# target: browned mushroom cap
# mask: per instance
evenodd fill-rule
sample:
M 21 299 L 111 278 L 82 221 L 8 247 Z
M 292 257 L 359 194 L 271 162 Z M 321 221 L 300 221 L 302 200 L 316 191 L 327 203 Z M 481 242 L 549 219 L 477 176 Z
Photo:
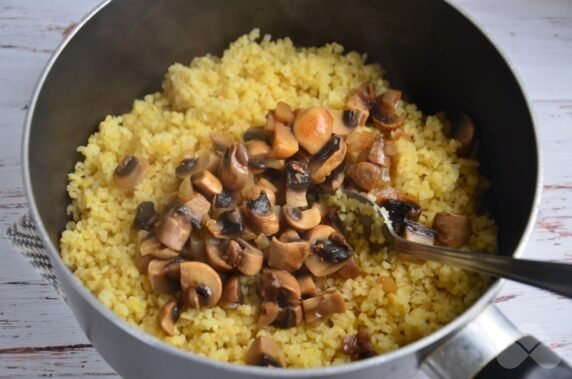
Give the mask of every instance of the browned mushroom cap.
M 249 224 L 255 233 L 260 234 L 272 235 L 278 232 L 279 228 L 280 228 L 278 216 L 274 212 L 270 201 L 265 190 L 261 190 L 258 197 L 253 200 L 248 200 L 246 203 L 246 214 Z
M 368 157 L 371 147 L 375 141 L 377 133 L 369 130 L 358 130 L 353 133 L 347 136 L 346 140 L 347 148 L 347 158 L 350 163 L 356 163 L 366 161 Z
M 179 253 L 165 246 L 155 237 L 150 237 L 141 242 L 139 246 L 139 252 L 143 257 L 150 256 L 159 259 L 169 259 L 177 257 Z
M 297 279 L 300 287 L 302 299 L 304 299 L 315 296 L 317 293 L 317 288 L 313 279 L 311 275 L 309 274 L 304 274 L 297 276 Z
M 369 116 L 369 112 L 375 101 L 375 89 L 372 83 L 368 83 L 355 90 L 350 94 L 346 103 L 346 107 L 350 109 L 357 109 L 367 113 Z
M 403 227 L 406 219 L 413 221 L 417 221 L 421 213 L 421 209 L 419 205 L 412 200 L 402 200 L 388 199 L 379 204 L 388 211 L 389 217 L 392 223 L 392 226 L 396 233 L 401 234 L 403 231 Z
M 429 245 L 433 245 L 435 237 L 437 233 L 436 231 L 416 222 L 405 220 L 405 225 L 403 233 L 403 238 L 410 241 L 422 244 Z
M 223 154 L 225 150 L 229 148 L 232 144 L 232 139 L 228 136 L 224 134 L 215 132 L 211 132 L 209 136 L 212 142 L 214 150 L 219 154 Z
M 299 231 L 303 231 L 311 229 L 320 224 L 321 218 L 320 208 L 316 203 L 310 208 L 302 211 L 300 208 L 296 208 L 286 205 L 282 207 L 284 217 L 289 226 Z
M 327 109 L 320 107 L 310 107 L 299 113 L 294 121 L 292 129 L 297 140 L 302 147 L 311 154 L 317 154 L 331 138 L 333 129 L 333 119 Z
M 371 335 L 369 330 L 365 327 L 360 327 L 356 335 L 344 337 L 343 342 L 343 349 L 344 353 L 351 355 L 358 360 L 362 359 L 369 358 L 376 355 L 373 349 L 371 342 Z
M 305 265 L 307 268 L 314 276 L 319 277 L 325 276 L 333 273 L 339 270 L 347 264 L 353 253 L 352 249 L 341 234 L 337 232 L 333 232 L 327 239 L 316 239 L 311 245 L 311 253 L 305 261 Z
M 330 288 L 323 294 L 303 300 L 302 303 L 306 322 L 311 323 L 321 319 L 323 319 L 335 313 L 341 313 L 345 312 L 345 305 L 343 297 L 337 289 Z
M 290 272 L 293 272 L 301 268 L 310 251 L 310 246 L 308 242 L 303 240 L 284 242 L 273 237 L 269 247 L 268 248 L 268 265 L 273 268 Z
M 192 182 L 195 187 L 209 198 L 222 192 L 223 188 L 222 184 L 219 179 L 215 176 L 209 171 L 205 170 L 197 174 L 192 177 Z
M 308 207 L 308 202 L 306 197 L 306 193 L 311 183 L 310 174 L 307 163 L 300 161 L 292 160 L 287 163 L 285 168 L 286 178 L 286 204 L 292 207 Z
M 157 214 L 155 210 L 154 203 L 151 201 L 145 201 L 140 203 L 137 207 L 136 211 L 136 215 L 133 222 L 133 228 L 136 230 L 147 230 L 151 229 L 157 220 Z
M 211 162 L 211 151 L 203 150 L 198 152 L 194 158 L 187 158 L 183 159 L 177 167 L 175 171 L 177 177 L 181 179 L 188 177 L 203 171 L 207 169 Z
M 158 321 L 160 327 L 167 335 L 172 336 L 175 334 L 175 324 L 179 317 L 180 313 L 180 306 L 176 300 L 172 300 L 164 305 L 160 312 L 159 316 Z
M 344 280 L 353 279 L 359 276 L 360 276 L 361 272 L 359 267 L 354 257 L 351 257 L 343 267 L 335 273 L 336 277 L 340 278 Z
M 351 167 L 349 171 L 349 175 L 353 182 L 362 189 L 368 191 L 372 190 L 372 189 L 385 186 L 391 182 L 390 174 L 388 169 L 369 162 L 359 162 Z
M 368 160 L 373 163 L 383 167 L 389 167 L 391 163 L 391 159 L 385 154 L 385 140 L 382 135 L 378 135 L 375 140 L 372 146 L 368 155 Z
M 244 229 L 244 224 L 242 216 L 239 209 L 235 209 L 221 213 L 218 220 L 211 219 L 206 222 L 206 227 L 213 236 L 217 238 L 232 238 L 241 234 Z
M 113 176 L 114 181 L 117 186 L 124 189 L 132 189 L 143 180 L 149 171 L 150 165 L 144 160 L 132 155 L 127 155 L 122 161 L 115 170 Z
M 277 303 L 280 307 L 284 307 L 288 305 L 298 305 L 301 297 L 300 287 L 295 277 L 291 274 L 285 271 L 266 268 L 262 270 L 261 279 L 261 289 L 264 300 Z
M 286 159 L 294 155 L 298 151 L 299 147 L 298 142 L 291 129 L 280 122 L 276 122 L 273 132 L 272 141 L 272 149 L 268 157 L 278 159 Z
M 233 190 L 241 189 L 246 183 L 248 179 L 248 154 L 244 145 L 240 144 L 233 144 L 230 148 L 226 149 L 222 158 L 219 177 L 224 187 Z
M 383 131 L 391 131 L 401 126 L 404 121 L 404 117 L 396 114 L 397 103 L 401 100 L 401 91 L 390 89 L 384 93 L 377 97 L 374 107 L 372 109 L 372 119 L 374 126 L 375 126 Z
M 247 357 L 247 364 L 256 366 L 269 367 L 277 367 L 281 368 L 286 366 L 286 359 L 282 350 L 273 340 L 267 337 L 262 336 L 255 339 L 248 350 Z
M 237 274 L 233 274 L 226 279 L 223 286 L 223 290 L 221 298 L 219 302 L 222 307 L 233 309 L 240 305 L 242 301 L 242 295 L 240 286 L 239 277 Z
M 210 307 L 216 305 L 220 298 L 222 293 L 222 284 L 219 275 L 211 267 L 204 263 L 198 262 L 184 262 L 180 264 L 180 281 L 183 294 L 183 300 L 185 304 L 192 308 Z
M 323 183 L 331 172 L 343 162 L 347 151 L 347 147 L 344 141 L 338 136 L 333 136 L 315 156 L 310 165 L 312 183 L 317 184 Z
M 149 262 L 148 269 L 147 273 L 152 290 L 157 294 L 163 294 L 174 293 L 179 290 L 179 283 L 167 275 L 168 271 L 164 269 L 170 264 L 170 261 L 164 260 L 155 259 Z
M 468 242 L 470 235 L 470 223 L 468 217 L 464 215 L 444 212 L 440 212 L 435 215 L 433 224 L 433 228 L 438 232 L 436 237 L 439 242 L 447 246 L 454 248 L 460 248 Z
M 266 195 L 269 201 L 272 206 L 276 203 L 276 196 L 275 191 L 274 191 L 270 188 L 264 185 L 257 184 L 252 187 L 252 188 L 246 195 L 244 199 L 242 199 L 247 201 L 251 200 L 255 200 L 259 198 L 261 194 L 261 192 L 265 192 Z
M 475 127 L 474 123 L 472 119 L 466 115 L 462 113 L 451 114 L 450 117 L 452 124 L 452 137 L 460 143 L 460 144 L 457 150 L 457 155 L 461 157 L 466 157 L 470 155 L 474 144 L 475 136 Z
M 369 114 L 368 112 L 355 108 L 351 109 L 339 110 L 331 109 L 327 109 L 332 117 L 333 121 L 333 133 L 337 135 L 347 135 L 351 133 L 355 130 L 357 126 L 364 126 Z
M 182 210 L 191 222 L 196 229 L 200 229 L 203 224 L 208 216 L 210 210 L 211 204 L 205 197 L 200 194 L 195 192 L 185 204 Z
M 187 208 L 183 205 L 176 205 L 170 209 L 163 218 L 157 227 L 156 232 L 157 239 L 166 246 L 171 249 L 177 251 L 181 250 L 189 238 L 192 230 L 191 220 L 187 214 Z

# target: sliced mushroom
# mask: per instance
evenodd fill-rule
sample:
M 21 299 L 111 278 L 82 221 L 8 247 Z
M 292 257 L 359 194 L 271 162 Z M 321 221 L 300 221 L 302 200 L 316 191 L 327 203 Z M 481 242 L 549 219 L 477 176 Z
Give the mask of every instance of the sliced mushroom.
M 311 253 L 306 260 L 305 263 L 306 268 L 315 276 L 320 277 L 328 275 L 338 271 L 347 264 L 353 253 L 352 249 L 341 234 L 337 232 L 333 232 L 327 239 L 315 239 L 311 246 Z
M 143 257 L 147 256 L 151 256 L 158 259 L 169 259 L 177 257 L 179 253 L 163 245 L 157 238 L 153 236 L 141 242 L 139 248 L 139 252 Z
M 318 184 L 323 183 L 331 172 L 343 162 L 347 151 L 347 147 L 344 141 L 338 136 L 333 136 L 316 155 L 311 163 L 311 179 L 314 184 Z
M 353 279 L 359 276 L 360 276 L 361 272 L 359 267 L 354 257 L 351 257 L 347 262 L 342 268 L 335 273 L 337 277 L 344 280 Z
M 248 129 L 247 129 L 243 135 L 243 139 L 246 143 L 247 142 L 255 140 L 265 141 L 266 143 L 270 143 L 272 139 L 272 131 L 267 130 L 263 127 L 252 127 Z
M 380 166 L 385 167 L 389 167 L 391 163 L 391 159 L 385 154 L 385 140 L 382 135 L 378 135 L 375 140 L 369 152 L 368 156 L 368 160 L 373 163 Z
M 276 193 L 278 190 L 278 188 L 271 182 L 266 178 L 262 177 L 260 178 L 259 178 L 256 184 L 258 186 L 263 187 L 269 190 L 269 192 L 271 192 Z
M 205 253 L 206 263 L 207 263 L 216 270 L 220 272 L 227 272 L 232 271 L 238 259 L 236 255 L 236 246 L 229 243 L 230 241 L 219 239 L 209 236 L 205 237 Z
M 280 228 L 278 216 L 273 212 L 272 205 L 265 191 L 261 189 L 258 198 L 252 200 L 248 200 L 246 204 L 246 215 L 251 227 L 255 233 L 260 234 L 272 235 L 278 232 L 279 228 Z
M 243 188 L 248 179 L 248 154 L 244 145 L 240 144 L 233 144 L 231 147 L 225 150 L 221 163 L 219 179 L 220 179 L 225 188 L 232 190 L 237 190 Z
M 347 148 L 347 158 L 349 162 L 353 164 L 367 160 L 370 150 L 375 140 L 377 133 L 369 130 L 358 130 L 348 135 L 346 140 Z
M 371 341 L 371 335 L 369 329 L 364 327 L 360 327 L 356 335 L 344 337 L 343 342 L 343 346 L 342 350 L 347 354 L 352 355 L 352 358 L 359 360 L 362 359 L 369 358 L 376 355 L 373 349 Z
M 150 165 L 144 160 L 133 155 L 129 155 L 124 158 L 114 171 L 113 178 L 116 185 L 121 188 L 126 189 L 133 189 L 143 180 L 149 171 Z
M 270 154 L 271 150 L 271 146 L 264 141 L 258 140 L 252 140 L 248 142 L 247 141 L 246 146 L 248 153 L 249 158 L 249 162 L 256 159 L 265 158 Z
M 355 108 L 351 109 L 339 110 L 331 109 L 327 109 L 332 117 L 333 121 L 333 133 L 337 135 L 347 135 L 355 131 L 356 127 L 365 125 L 365 123 L 369 115 L 369 113 L 359 109 Z
M 318 204 L 314 204 L 311 208 L 302 211 L 300 208 L 296 208 L 286 205 L 282 207 L 284 217 L 289 226 L 299 231 L 309 230 L 315 227 L 320 224 L 321 218 L 320 208 Z
M 310 251 L 310 246 L 308 242 L 303 240 L 284 242 L 273 237 L 268 248 L 268 265 L 273 268 L 290 272 L 293 272 L 301 268 Z
M 171 249 L 177 251 L 181 250 L 191 235 L 192 227 L 191 221 L 186 212 L 186 208 L 182 205 L 172 207 L 163 218 L 156 230 L 157 239 L 166 246 Z
M 270 169 L 275 170 L 283 170 L 285 161 L 282 159 L 278 159 L 272 158 L 265 156 L 259 156 L 249 160 L 249 167 L 254 174 L 258 175 Z
M 184 262 L 180 264 L 180 281 L 183 294 L 183 300 L 186 305 L 192 308 L 211 307 L 217 304 L 222 294 L 222 284 L 219 275 L 211 267 L 204 263 L 198 262 Z
M 344 161 L 327 176 L 326 179 L 320 186 L 324 191 L 330 192 L 334 192 L 342 186 L 345 179 L 345 175 L 346 165 Z
M 223 190 L 222 184 L 219 179 L 215 176 L 208 170 L 205 170 L 197 174 L 192 177 L 192 182 L 195 187 L 204 194 L 210 198 L 215 195 L 220 194 Z
M 286 159 L 294 155 L 298 151 L 299 147 L 298 142 L 291 129 L 280 122 L 276 122 L 273 132 L 272 141 L 272 148 L 269 155 L 270 158 L 282 159 Z
M 181 253 L 181 256 L 186 258 L 186 259 L 195 261 L 206 262 L 206 247 L 204 239 L 197 233 L 193 232 L 189 240 L 189 248 L 186 252 L 186 254 Z
M 209 136 L 211 140 L 215 151 L 219 154 L 223 154 L 225 150 L 229 148 L 232 144 L 232 139 L 228 136 L 224 134 L 215 132 L 211 132 Z
M 151 287 L 154 293 L 159 294 L 170 294 L 174 293 L 179 290 L 179 283 L 168 276 L 165 269 L 170 263 L 169 261 L 165 260 L 154 259 L 149 262 L 147 273 Z
M 287 103 L 280 101 L 279 101 L 276 106 L 275 110 L 274 111 L 274 118 L 278 121 L 283 123 L 286 125 L 288 125 L 292 123 L 295 117 L 295 115 L 291 108 Z
M 391 131 L 401 126 L 405 119 L 403 116 L 398 116 L 396 113 L 397 104 L 401 99 L 401 91 L 390 89 L 384 93 L 377 97 L 374 107 L 372 109 L 372 117 L 373 125 L 382 130 L 383 131 Z
M 386 186 L 391 182 L 391 179 L 388 168 L 382 167 L 370 162 L 359 162 L 351 167 L 349 171 L 349 175 L 356 185 L 365 191 L 369 191 L 375 188 Z
M 271 339 L 267 337 L 262 336 L 255 339 L 248 350 L 247 357 L 247 364 L 256 366 L 269 367 L 276 367 L 281 368 L 286 366 L 286 358 L 281 348 Z
M 188 201 L 192 196 L 194 194 L 194 190 L 191 181 L 191 177 L 187 177 L 181 180 L 177 194 L 177 197 L 179 201 L 184 202 Z
M 242 297 L 239 279 L 239 275 L 235 274 L 228 277 L 225 281 L 223 287 L 222 295 L 219 303 L 222 307 L 233 309 L 240 305 L 242 301 Z
M 280 309 L 276 317 L 272 323 L 273 326 L 284 329 L 290 328 L 300 324 L 304 320 L 303 309 L 301 305 L 292 306 L 291 304 Z
M 316 296 L 317 292 L 317 288 L 315 283 L 310 274 L 304 274 L 297 276 L 297 279 L 300 287 L 302 299 L 306 299 L 310 297 Z
M 239 209 L 235 209 L 221 213 L 218 220 L 211 219 L 207 221 L 206 226 L 210 233 L 217 238 L 232 238 L 236 236 L 241 234 L 244 229 L 244 224 L 242 216 Z
M 352 92 L 348 98 L 346 103 L 346 107 L 350 109 L 357 109 L 367 113 L 369 116 L 369 112 L 375 101 L 375 89 L 372 83 L 367 83 Z
M 148 239 L 151 234 L 145 230 L 138 230 L 136 237 L 136 252 L 134 260 L 134 263 L 138 270 L 142 274 L 147 274 L 148 266 L 150 261 L 154 259 L 153 255 L 149 255 L 143 256 L 140 251 L 141 244 Z
M 298 241 L 300 240 L 300 236 L 296 230 L 289 228 L 282 233 L 278 239 L 283 242 L 291 242 Z
M 293 132 L 300 145 L 311 154 L 315 154 L 319 152 L 330 139 L 333 131 L 333 119 L 327 109 L 320 107 L 310 107 L 301 112 L 297 115 L 292 127 Z
M 218 194 L 213 197 L 212 208 L 212 217 L 217 218 L 225 211 L 230 211 L 236 208 L 237 204 L 231 192 L 225 191 L 224 190 Z
M 177 167 L 175 171 L 176 175 L 179 179 L 183 179 L 203 171 L 207 169 L 210 163 L 211 159 L 211 153 L 206 150 L 202 150 L 193 158 L 187 158 L 183 159 Z
M 413 222 L 414 221 L 405 220 L 405 225 L 403 233 L 403 238 L 410 241 L 422 244 L 429 245 L 433 245 L 435 237 L 437 233 L 436 231 L 425 226 L 419 223 Z
M 468 242 L 470 235 L 470 223 L 468 217 L 464 215 L 444 212 L 440 212 L 435 215 L 433 227 L 437 232 L 436 238 L 440 243 L 453 248 L 461 248 Z
M 258 321 L 259 325 L 264 326 L 269 326 L 275 321 L 279 314 L 281 309 L 278 304 L 274 302 L 266 301 L 261 304 L 259 316 Z
M 238 270 L 243 274 L 249 276 L 255 275 L 260 272 L 262 268 L 264 257 L 264 255 L 261 250 L 255 247 L 243 239 L 239 239 L 238 242 L 241 248 L 241 256 L 239 264 L 237 266 Z
M 461 157 L 466 157 L 471 154 L 474 143 L 475 137 L 475 133 L 476 129 L 473 120 L 465 114 L 461 113 L 456 113 L 449 116 L 452 123 L 452 137 L 460 143 L 460 144 L 457 150 L 457 155 Z
M 329 316 L 336 313 L 341 313 L 345 312 L 345 305 L 343 297 L 337 289 L 330 288 L 323 294 L 303 300 L 302 303 L 306 322 L 311 323 Z
M 195 192 L 185 204 L 183 208 L 179 211 L 184 213 L 191 222 L 194 228 L 199 230 L 208 216 L 210 210 L 211 204 L 205 197 L 200 194 Z
M 292 160 L 287 162 L 285 169 L 286 175 L 286 204 L 292 207 L 307 207 L 308 205 L 306 193 L 311 183 L 311 178 L 307 163 L 300 161 Z
M 403 227 L 406 219 L 413 221 L 417 221 L 421 213 L 421 209 L 419 205 L 413 201 L 409 200 L 400 200 L 388 199 L 379 204 L 388 211 L 389 217 L 392 222 L 392 226 L 396 233 L 401 234 L 403 231 Z
M 319 240 L 324 240 L 329 238 L 331 234 L 335 233 L 336 231 L 334 228 L 328 225 L 317 225 L 317 226 L 307 232 L 306 231 L 305 239 L 312 244 Z
M 179 317 L 180 313 L 180 306 L 176 300 L 172 300 L 164 305 L 161 310 L 158 318 L 160 328 L 168 335 L 172 337 L 175 333 L 175 324 Z
M 137 207 L 136 211 L 136 215 L 133 222 L 133 228 L 136 230 L 150 230 L 153 226 L 157 220 L 157 214 L 155 210 L 154 203 L 151 201 L 145 201 L 140 203 Z
M 290 305 L 296 306 L 300 303 L 301 295 L 299 284 L 293 275 L 285 271 L 266 268 L 262 270 L 261 279 L 261 290 L 263 298 L 266 301 L 277 303 L 280 308 Z

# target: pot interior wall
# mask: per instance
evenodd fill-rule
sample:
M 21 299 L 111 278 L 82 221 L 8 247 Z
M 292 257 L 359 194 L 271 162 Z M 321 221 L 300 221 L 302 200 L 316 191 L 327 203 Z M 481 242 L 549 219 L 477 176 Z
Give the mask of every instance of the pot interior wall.
M 296 45 L 309 46 L 335 41 L 350 49 L 368 53 L 368 61 L 377 61 L 385 68 L 394 87 L 404 90 L 408 98 L 430 113 L 442 110 L 463 110 L 475 119 L 480 135 L 480 157 L 485 173 L 493 183 L 489 205 L 500 227 L 500 251 L 511 255 L 518 243 L 531 213 L 537 176 L 538 159 L 532 121 L 525 100 L 511 71 L 493 46 L 479 31 L 454 9 L 440 0 L 425 1 L 407 0 L 344 1 L 322 0 L 303 1 L 285 0 L 268 1 L 264 0 L 239 1 L 223 0 L 114 0 L 87 23 L 70 42 L 55 62 L 42 87 L 33 115 L 29 144 L 29 167 L 33 193 L 42 220 L 55 246 L 68 219 L 65 210 L 69 200 L 65 191 L 68 175 L 79 158 L 76 148 L 86 142 L 104 116 L 128 111 L 134 99 L 158 90 L 167 67 L 174 62 L 188 63 L 194 57 L 209 53 L 220 54 L 232 40 L 256 27 L 276 38 L 290 36 Z

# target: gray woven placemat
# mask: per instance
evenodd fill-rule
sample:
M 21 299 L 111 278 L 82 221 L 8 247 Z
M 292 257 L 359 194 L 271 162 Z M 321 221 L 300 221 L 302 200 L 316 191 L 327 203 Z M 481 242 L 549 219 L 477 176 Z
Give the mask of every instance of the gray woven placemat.
M 26 215 L 7 229 L 7 235 L 12 244 L 17 251 L 26 258 L 33 267 L 49 284 L 53 286 L 62 300 L 66 301 L 66 298 L 57 279 L 48 255 L 42 241 L 37 232 L 35 224 L 32 218 Z

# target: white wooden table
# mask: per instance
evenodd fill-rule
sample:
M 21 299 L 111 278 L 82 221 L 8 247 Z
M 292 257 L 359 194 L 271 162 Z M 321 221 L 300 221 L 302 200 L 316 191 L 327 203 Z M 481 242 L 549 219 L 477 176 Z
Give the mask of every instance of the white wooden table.
M 457 4 L 478 22 L 503 51 L 521 78 L 536 115 L 544 161 L 544 193 L 539 220 L 524 255 L 528 258 L 567 262 L 572 263 L 572 0 L 456 0 Z M 117 376 L 92 347 L 78 326 L 70 310 L 21 256 L 15 253 L 3 233 L 0 237 L 0 378 L 44 377 Z M 3 231 L 27 211 L 21 178 L 20 139 L 27 103 L 40 72 L 57 45 L 78 20 L 98 4 L 99 0 L 0 0 L 0 227 Z M 500 309 L 525 332 L 532 332 L 560 354 L 572 362 L 572 300 L 514 283 L 508 283 L 495 300 Z

